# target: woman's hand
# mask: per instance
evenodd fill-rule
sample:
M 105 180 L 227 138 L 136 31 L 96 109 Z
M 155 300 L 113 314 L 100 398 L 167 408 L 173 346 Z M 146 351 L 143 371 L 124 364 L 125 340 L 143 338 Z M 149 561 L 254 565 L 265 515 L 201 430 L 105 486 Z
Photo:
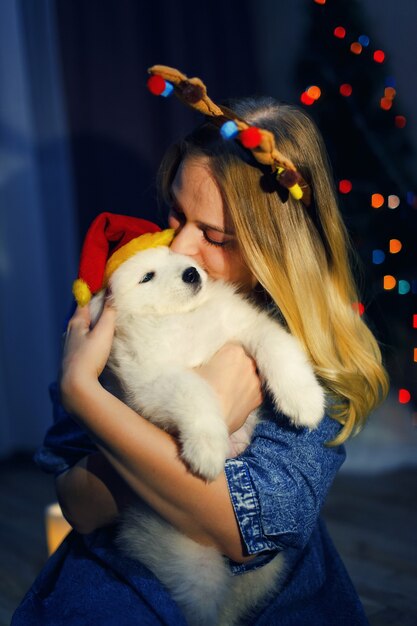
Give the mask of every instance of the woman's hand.
M 261 382 L 257 373 L 255 360 L 247 355 L 241 345 L 230 343 L 222 347 L 212 358 L 208 363 L 196 369 L 197 373 L 203 377 L 214 389 L 218 394 L 224 413 L 229 433 L 233 433 L 243 425 L 249 414 L 261 404 L 263 399 Z
M 68 411 L 76 413 L 77 407 L 76 403 L 77 389 L 96 383 L 107 362 L 110 352 L 114 333 L 115 319 L 115 311 L 106 303 L 99 320 L 94 328 L 90 331 L 90 314 L 88 306 L 77 308 L 68 325 L 64 347 L 61 376 L 61 392 L 63 405 Z

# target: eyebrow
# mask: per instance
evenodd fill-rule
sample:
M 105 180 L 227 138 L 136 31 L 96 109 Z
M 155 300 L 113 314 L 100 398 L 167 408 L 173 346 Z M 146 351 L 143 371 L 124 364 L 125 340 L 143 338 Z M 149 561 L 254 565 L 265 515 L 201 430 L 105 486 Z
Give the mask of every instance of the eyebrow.
M 203 227 L 208 230 L 212 230 L 226 235 L 236 237 L 235 233 L 218 227 L 201 221 L 196 219 L 197 224 L 201 227 Z M 172 188 L 171 188 L 169 193 L 172 200 L 175 204 L 177 208 L 180 212 L 184 214 L 184 212 Z

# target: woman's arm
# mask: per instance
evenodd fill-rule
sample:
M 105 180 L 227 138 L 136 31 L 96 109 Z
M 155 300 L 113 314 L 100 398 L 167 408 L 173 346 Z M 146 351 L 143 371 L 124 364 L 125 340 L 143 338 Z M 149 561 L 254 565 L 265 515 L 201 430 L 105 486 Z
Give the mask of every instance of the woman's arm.
M 180 458 L 177 443 L 173 438 L 138 415 L 103 388 L 98 381 L 98 377 L 107 360 L 113 334 L 114 312 L 106 308 L 100 321 L 93 331 L 89 331 L 88 310 L 79 310 L 71 322 L 64 360 L 61 388 L 64 402 L 92 434 L 104 456 L 129 487 L 133 493 L 142 498 L 153 508 L 182 532 L 202 544 L 214 546 L 234 560 L 243 562 L 245 558 L 240 534 L 230 499 L 225 475 L 221 474 L 216 480 L 209 484 L 191 473 Z M 240 387 L 232 393 L 223 394 L 223 405 L 230 420 L 237 426 L 241 424 L 249 412 L 259 404 L 261 397 L 259 383 L 251 363 L 245 381 L 240 371 L 235 383 Z M 244 404 L 241 397 L 251 398 L 246 404 L 244 417 L 237 423 L 236 406 L 229 396 L 236 397 L 240 412 Z M 79 474 L 80 468 L 76 467 L 71 479 L 92 486 L 91 479 Z M 61 479 L 61 500 L 65 500 L 65 481 L 68 489 L 70 472 Z M 224 387 L 227 376 L 221 375 L 218 384 Z M 213 378 L 213 365 L 206 377 Z M 255 393 L 247 393 L 249 389 L 258 389 Z M 88 502 L 88 486 L 85 492 Z M 233 372 L 228 371 L 229 378 Z

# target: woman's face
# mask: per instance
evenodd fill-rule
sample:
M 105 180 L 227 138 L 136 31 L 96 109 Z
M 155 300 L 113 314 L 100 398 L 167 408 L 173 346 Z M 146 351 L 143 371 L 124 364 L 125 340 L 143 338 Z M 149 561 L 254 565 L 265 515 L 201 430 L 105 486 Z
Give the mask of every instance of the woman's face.
M 233 227 L 226 222 L 223 202 L 220 191 L 204 159 L 192 159 L 188 158 L 181 163 L 174 179 L 171 190 L 172 203 L 169 215 L 169 226 L 177 231 L 170 248 L 175 252 L 187 255 L 196 260 L 212 279 L 220 279 L 238 284 L 246 291 L 250 291 L 255 285 L 257 281 L 243 260 Z

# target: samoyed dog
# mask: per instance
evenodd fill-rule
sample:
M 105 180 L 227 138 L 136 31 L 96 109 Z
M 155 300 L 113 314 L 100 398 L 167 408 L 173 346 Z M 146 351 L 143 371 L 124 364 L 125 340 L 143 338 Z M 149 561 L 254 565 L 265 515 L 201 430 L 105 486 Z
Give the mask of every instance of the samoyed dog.
M 237 292 L 235 287 L 222 281 L 215 281 L 191 258 L 174 252 L 164 246 L 140 251 L 121 264 L 109 279 L 110 297 L 116 312 L 116 329 L 108 365 L 121 386 L 123 401 L 153 423 L 177 436 L 182 457 L 191 471 L 209 481 L 213 480 L 223 471 L 224 461 L 229 455 L 229 436 L 218 398 L 208 383 L 192 370 L 208 361 L 226 342 L 239 342 L 256 361 L 259 373 L 276 406 L 294 425 L 312 428 L 317 426 L 324 413 L 324 394 L 300 345 L 281 325 Z M 276 591 L 279 577 L 285 568 L 284 555 L 280 553 L 264 566 L 233 577 L 226 559 L 214 548 L 200 545 L 182 534 L 145 505 L 132 507 L 122 516 L 118 544 L 129 557 L 137 559 L 149 568 L 167 588 L 191 626 L 233 625 L 265 600 L 269 593 Z M 92 319 L 98 319 L 105 298 L 102 291 L 90 303 Z M 249 418 L 249 431 L 253 430 L 257 419 L 255 411 Z

